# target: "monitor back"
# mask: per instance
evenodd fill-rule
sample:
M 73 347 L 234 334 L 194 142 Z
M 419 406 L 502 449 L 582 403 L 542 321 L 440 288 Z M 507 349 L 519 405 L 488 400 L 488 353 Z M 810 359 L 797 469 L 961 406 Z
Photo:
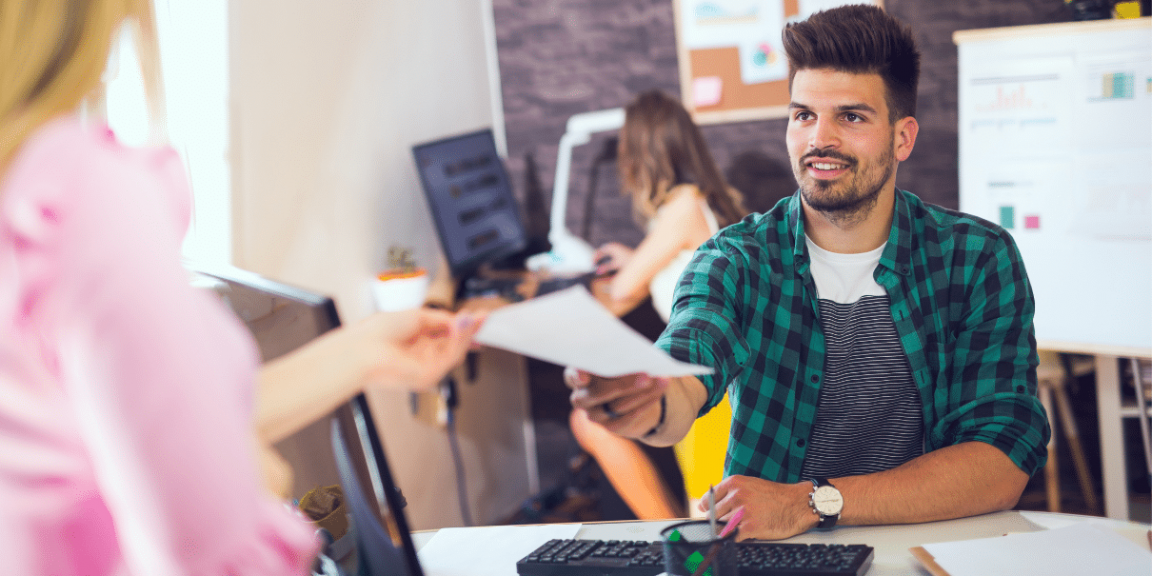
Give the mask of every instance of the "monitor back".
M 231 267 L 196 267 L 198 283 L 211 288 L 250 330 L 260 352 L 262 362 L 272 361 L 341 325 L 334 301 L 327 296 L 282 283 L 251 272 Z M 336 415 L 329 414 L 275 444 L 275 448 L 294 470 L 289 496 L 297 501 L 315 487 L 340 484 L 330 442 L 329 423 Z
M 365 397 L 360 393 L 348 403 L 275 446 L 294 468 L 293 498 L 298 499 L 313 487 L 340 484 L 353 522 L 362 576 L 423 576 L 411 538 L 402 495 L 393 478 Z M 265 362 L 286 354 L 341 324 L 333 299 L 326 296 L 281 283 L 244 270 L 223 267 L 195 270 L 199 282 L 214 290 L 252 332 Z

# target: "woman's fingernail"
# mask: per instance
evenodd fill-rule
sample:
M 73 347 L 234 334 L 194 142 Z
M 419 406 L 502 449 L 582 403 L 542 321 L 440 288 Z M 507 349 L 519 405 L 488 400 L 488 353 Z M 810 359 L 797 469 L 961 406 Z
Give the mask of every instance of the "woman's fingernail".
M 457 318 L 457 327 L 461 329 L 465 329 L 471 326 L 475 321 L 474 317 L 469 314 L 463 314 Z

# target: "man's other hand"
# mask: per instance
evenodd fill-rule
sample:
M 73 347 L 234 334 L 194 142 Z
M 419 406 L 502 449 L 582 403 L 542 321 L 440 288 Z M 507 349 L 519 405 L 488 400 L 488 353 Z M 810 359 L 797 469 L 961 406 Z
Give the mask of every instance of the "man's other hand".
M 812 486 L 810 482 L 783 484 L 753 477 L 734 475 L 726 478 L 715 486 L 716 518 L 726 521 L 742 506 L 745 510 L 738 527 L 738 540 L 752 539 L 777 540 L 787 538 L 807 531 L 818 523 L 818 519 L 808 503 Z M 708 498 L 702 498 L 698 508 L 706 513 L 708 509 Z

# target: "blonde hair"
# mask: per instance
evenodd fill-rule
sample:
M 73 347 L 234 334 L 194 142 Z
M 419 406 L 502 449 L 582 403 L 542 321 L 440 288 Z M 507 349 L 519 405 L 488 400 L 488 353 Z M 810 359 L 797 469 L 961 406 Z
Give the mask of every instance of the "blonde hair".
M 625 109 L 625 123 L 620 133 L 617 161 L 624 191 L 632 196 L 634 210 L 640 220 L 649 220 L 667 199 L 671 190 L 680 184 L 692 184 L 697 187 L 722 225 L 734 223 L 747 215 L 741 194 L 729 186 L 715 163 L 698 128 L 682 105 L 675 99 L 659 91 L 654 90 L 639 94 Z
M 102 102 L 101 82 L 113 42 L 125 23 L 132 26 L 143 75 L 151 119 L 155 124 L 163 118 L 163 99 L 155 21 L 151 0 L 0 0 L 0 174 L 24 142 L 37 128 L 56 117 L 76 111 L 84 101 Z

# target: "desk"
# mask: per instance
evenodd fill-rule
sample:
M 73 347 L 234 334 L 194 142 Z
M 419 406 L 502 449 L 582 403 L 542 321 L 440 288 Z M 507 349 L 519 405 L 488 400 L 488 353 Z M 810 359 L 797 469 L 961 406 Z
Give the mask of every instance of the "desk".
M 1006 511 L 974 517 L 947 521 L 908 525 L 859 527 L 841 526 L 829 532 L 811 532 L 788 539 L 783 542 L 814 543 L 866 544 L 875 548 L 875 558 L 867 576 L 923 576 L 927 573 L 909 552 L 909 548 L 925 544 L 997 536 L 1012 532 L 1027 532 L 1051 528 L 1057 528 L 1078 522 L 1089 522 L 1111 529 L 1147 548 L 1148 525 L 1102 518 L 1043 512 Z M 582 525 L 576 537 L 590 539 L 612 539 L 657 541 L 661 529 L 680 520 L 665 521 L 593 523 Z M 413 533 L 414 543 L 419 549 L 435 535 L 434 531 Z M 511 566 L 509 574 L 515 574 L 515 568 Z

